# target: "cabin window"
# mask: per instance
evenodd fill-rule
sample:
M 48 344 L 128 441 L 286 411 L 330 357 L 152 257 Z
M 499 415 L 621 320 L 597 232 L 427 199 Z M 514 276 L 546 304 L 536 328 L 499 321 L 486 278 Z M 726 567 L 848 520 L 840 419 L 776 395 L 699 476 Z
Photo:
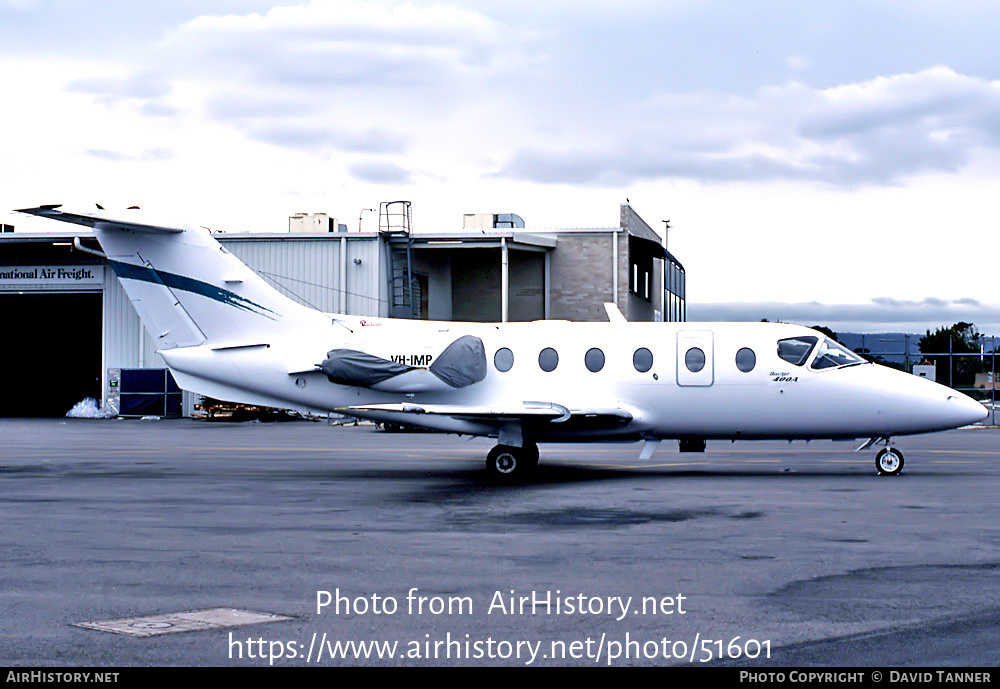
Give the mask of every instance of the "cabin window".
M 755 367 L 756 361 L 756 357 L 755 353 L 752 349 L 744 347 L 739 350 L 736 355 L 736 365 L 739 370 L 746 373 L 752 371 Z
M 507 372 L 512 368 L 514 361 L 513 352 L 508 348 L 502 348 L 497 350 L 494 357 L 494 364 L 496 369 L 501 372 Z
M 595 373 L 601 371 L 605 364 L 605 356 L 602 350 L 598 348 L 592 348 L 585 354 L 585 364 L 588 370 Z
M 646 348 L 640 348 L 634 351 L 633 360 L 634 368 L 639 372 L 648 372 L 651 368 L 653 364 L 653 357 L 651 352 Z
M 545 348 L 540 353 L 538 359 L 539 366 L 543 371 L 548 372 L 554 371 L 558 364 L 558 353 L 552 348 Z
M 695 373 L 699 372 L 705 367 L 706 359 L 704 351 L 697 347 L 691 347 L 685 354 L 685 365 L 689 371 Z
M 777 344 L 777 353 L 780 358 L 794 365 L 799 366 L 803 365 L 819 339 L 813 336 L 801 336 L 779 340 Z
M 819 345 L 816 357 L 810 368 L 817 369 L 833 368 L 841 366 L 857 364 L 866 362 L 863 358 L 852 352 L 833 340 L 827 338 Z

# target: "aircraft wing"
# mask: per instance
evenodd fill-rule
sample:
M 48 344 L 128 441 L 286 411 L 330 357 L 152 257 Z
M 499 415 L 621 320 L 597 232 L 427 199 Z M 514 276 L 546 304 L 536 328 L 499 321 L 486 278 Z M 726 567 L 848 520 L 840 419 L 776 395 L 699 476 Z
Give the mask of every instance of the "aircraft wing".
M 180 228 L 168 227 L 113 219 L 96 215 L 72 213 L 58 210 L 61 204 L 43 205 L 35 208 L 19 209 L 15 211 L 97 229 L 121 229 L 158 234 L 178 234 L 184 231 Z
M 613 425 L 625 425 L 633 419 L 633 414 L 621 408 L 595 408 L 571 409 L 557 403 L 525 401 L 521 405 L 507 408 L 482 406 L 397 403 L 352 406 L 344 409 L 345 413 L 358 412 L 390 412 L 420 415 L 442 415 L 461 419 L 501 423 L 511 421 L 561 423 L 571 421 Z

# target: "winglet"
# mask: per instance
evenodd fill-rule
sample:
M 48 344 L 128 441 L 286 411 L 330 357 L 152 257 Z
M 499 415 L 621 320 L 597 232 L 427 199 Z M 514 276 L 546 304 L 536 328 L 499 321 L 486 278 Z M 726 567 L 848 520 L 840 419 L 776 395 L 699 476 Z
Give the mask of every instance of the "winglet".
M 621 312 L 618 306 L 613 303 L 609 302 L 604 304 L 610 323 L 625 323 L 628 321 Z

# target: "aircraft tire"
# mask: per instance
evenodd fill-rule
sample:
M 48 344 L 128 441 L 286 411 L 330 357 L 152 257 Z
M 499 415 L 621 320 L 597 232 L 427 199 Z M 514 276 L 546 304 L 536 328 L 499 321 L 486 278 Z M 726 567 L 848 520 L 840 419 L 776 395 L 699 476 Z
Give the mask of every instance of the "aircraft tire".
M 490 451 L 486 463 L 486 468 L 491 477 L 497 480 L 505 482 L 512 482 L 518 480 L 526 474 L 533 466 L 530 450 L 504 445 L 497 445 Z
M 876 468 L 879 475 L 888 475 L 892 476 L 897 475 L 901 472 L 904 464 L 904 458 L 902 453 L 895 448 L 887 447 L 879 451 L 876 456 L 875 461 Z
M 540 453 L 537 444 L 531 441 L 525 441 L 523 448 L 527 455 L 527 468 L 533 468 L 538 465 Z

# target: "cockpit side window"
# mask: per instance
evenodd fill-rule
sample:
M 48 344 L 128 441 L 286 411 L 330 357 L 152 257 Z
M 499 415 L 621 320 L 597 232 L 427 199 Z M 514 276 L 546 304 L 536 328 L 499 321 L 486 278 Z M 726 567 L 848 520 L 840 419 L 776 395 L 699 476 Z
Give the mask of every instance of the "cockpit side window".
M 780 358 L 796 366 L 802 366 L 808 358 L 813 348 L 818 341 L 818 338 L 813 336 L 801 336 L 797 337 L 782 339 L 777 342 L 777 353 Z
M 866 362 L 863 358 L 847 349 L 840 344 L 828 338 L 826 338 L 819 346 L 816 357 L 812 363 L 811 368 L 816 369 L 824 369 L 856 364 Z

